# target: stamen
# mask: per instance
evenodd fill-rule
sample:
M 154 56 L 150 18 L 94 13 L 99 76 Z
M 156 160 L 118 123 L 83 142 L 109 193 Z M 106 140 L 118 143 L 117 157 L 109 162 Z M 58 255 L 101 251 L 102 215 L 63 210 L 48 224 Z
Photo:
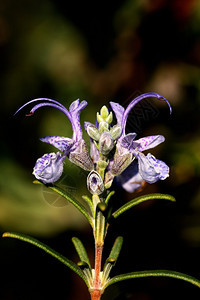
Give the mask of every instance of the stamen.
M 133 99 L 124 112 L 122 119 L 122 127 L 123 131 L 122 136 L 126 135 L 125 134 L 125 131 L 126 123 L 128 116 L 130 112 L 137 103 L 146 98 L 153 97 L 157 98 L 158 100 L 165 101 L 168 105 L 170 110 L 170 114 L 172 113 L 172 109 L 170 104 L 166 98 L 159 94 L 158 93 L 150 92 L 151 93 L 147 93 L 140 95 L 134 99 Z
M 52 102 L 56 104 L 65 109 L 67 108 L 63 107 L 65 106 L 58 102 L 58 101 L 47 98 L 36 98 L 38 99 L 34 99 L 26 103 L 17 110 L 14 115 L 15 115 L 22 109 L 26 106 L 30 104 L 31 103 L 39 101 L 47 101 Z

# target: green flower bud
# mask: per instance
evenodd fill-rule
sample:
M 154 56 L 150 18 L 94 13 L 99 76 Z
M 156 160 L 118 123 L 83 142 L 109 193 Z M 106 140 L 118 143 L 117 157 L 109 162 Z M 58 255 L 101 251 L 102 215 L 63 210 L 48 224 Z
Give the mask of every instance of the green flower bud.
M 106 121 L 107 116 L 108 118 L 109 112 L 106 106 L 105 105 L 101 108 L 100 113 L 100 114 L 104 121 L 105 119 Z
M 99 123 L 103 121 L 104 121 L 101 115 L 97 112 L 97 119 L 98 123 Z
M 109 124 L 105 121 L 101 121 L 99 124 L 99 132 L 102 133 L 105 131 L 109 131 Z
M 103 106 L 100 111 L 100 115 L 98 112 L 97 115 L 97 119 L 98 123 L 102 122 L 103 121 L 108 122 L 106 123 L 111 124 L 113 120 L 113 115 L 111 111 L 109 114 L 109 111 L 106 106 Z
M 98 130 L 95 125 L 91 124 L 87 126 L 87 132 L 90 137 L 95 140 L 98 141 L 100 137 L 100 134 Z
M 101 135 L 99 141 L 99 148 L 100 152 L 104 155 L 108 155 L 109 153 L 113 148 L 115 144 L 114 145 L 114 141 L 110 133 L 106 131 L 104 131 Z
M 110 133 L 114 140 L 118 139 L 120 136 L 122 132 L 122 130 L 121 126 L 117 125 L 115 125 L 110 129 Z
M 106 168 L 108 164 L 109 163 L 100 159 L 97 161 L 97 166 L 101 169 L 106 169 Z
M 113 119 L 113 115 L 112 111 L 111 111 L 105 121 L 110 124 L 112 123 Z

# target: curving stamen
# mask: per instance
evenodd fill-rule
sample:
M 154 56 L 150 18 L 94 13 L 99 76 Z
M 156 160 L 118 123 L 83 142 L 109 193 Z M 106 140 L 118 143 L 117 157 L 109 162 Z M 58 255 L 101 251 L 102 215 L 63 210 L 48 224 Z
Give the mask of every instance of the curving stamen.
M 150 92 L 151 93 L 147 93 L 140 95 L 134 99 L 133 99 L 124 112 L 121 123 L 122 123 L 122 131 L 123 129 L 122 136 L 126 135 L 125 134 L 125 129 L 128 116 L 130 112 L 135 105 L 142 100 L 146 98 L 153 97 L 158 99 L 159 100 L 164 101 L 168 104 L 170 111 L 170 115 L 172 112 L 172 108 L 170 104 L 167 100 L 166 98 L 159 94 L 158 93 Z
M 59 110 L 65 114 L 69 119 L 71 122 L 71 116 L 68 110 L 64 107 L 60 106 L 56 104 L 45 102 L 38 104 L 33 107 L 30 112 L 30 115 L 33 115 L 36 110 L 42 107 L 49 106 L 49 107 L 53 107 Z
M 35 99 L 28 102 L 18 109 L 14 115 L 15 115 L 22 109 L 29 104 L 37 101 L 41 101 L 45 100 L 49 102 L 44 102 L 36 104 L 26 116 L 32 116 L 36 110 L 42 107 L 46 106 L 53 107 L 59 110 L 65 114 L 68 118 L 71 123 L 73 132 L 73 136 L 72 139 L 76 142 L 82 139 L 82 132 L 80 122 L 80 116 L 81 110 L 88 104 L 85 100 L 80 103 L 79 104 L 79 99 L 75 100 L 71 105 L 69 109 L 69 112 L 63 105 L 56 101 L 51 99 L 45 98 L 37 98 L 39 99 Z
M 62 104 L 55 100 L 47 98 L 38 98 L 34 99 L 26 103 L 17 110 L 14 115 L 15 115 L 26 106 L 30 104 L 31 103 L 39 101 L 48 101 L 54 103 L 58 105 L 64 109 L 67 109 Z

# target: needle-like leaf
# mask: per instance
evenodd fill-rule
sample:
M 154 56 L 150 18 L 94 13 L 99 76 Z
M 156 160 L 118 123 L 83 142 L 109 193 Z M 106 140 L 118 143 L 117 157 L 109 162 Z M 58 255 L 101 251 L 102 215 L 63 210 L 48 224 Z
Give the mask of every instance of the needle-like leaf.
M 87 219 L 92 227 L 93 227 L 93 224 L 92 219 L 85 207 L 75 199 L 75 198 L 65 191 L 61 189 L 61 188 L 54 185 L 48 185 L 50 186 L 43 185 L 50 189 L 62 196 L 66 199 L 78 209 Z M 44 184 L 37 180 L 36 180 L 32 183 L 38 184 L 42 184 L 42 185 Z
M 109 280 L 107 282 L 104 286 L 104 289 L 113 284 L 124 280 L 140 278 L 151 277 L 164 277 L 173 278 L 185 281 L 190 283 L 200 288 L 200 280 L 197 279 L 191 276 L 181 273 L 173 271 L 163 270 L 151 270 L 149 271 L 142 271 L 123 274 L 116 276 Z
M 73 243 L 78 254 L 81 261 L 87 263 L 87 265 L 91 268 L 89 259 L 86 251 L 85 248 L 82 243 L 77 237 L 73 237 L 72 240 Z
M 128 202 L 115 211 L 112 215 L 115 218 L 119 217 L 121 214 L 135 206 L 143 202 L 150 200 L 154 200 L 158 199 L 165 200 L 176 201 L 174 197 L 170 195 L 166 194 L 162 194 L 157 193 L 153 194 L 150 194 L 138 197 Z
M 47 253 L 54 257 L 62 263 L 68 267 L 81 277 L 85 282 L 88 287 L 89 287 L 87 280 L 82 271 L 74 262 L 68 259 L 54 250 L 48 246 L 41 242 L 36 239 L 26 235 L 17 233 L 9 232 L 5 232 L 3 235 L 3 237 L 7 237 L 14 238 L 27 242 L 34 245 L 39 248 L 43 250 Z

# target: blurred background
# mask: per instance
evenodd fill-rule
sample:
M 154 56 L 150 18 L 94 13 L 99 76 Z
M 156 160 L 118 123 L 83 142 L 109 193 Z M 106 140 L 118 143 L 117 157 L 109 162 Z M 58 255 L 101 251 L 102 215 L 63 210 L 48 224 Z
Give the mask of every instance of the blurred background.
M 37 159 L 45 153 L 56 151 L 53 147 L 39 141 L 40 136 L 57 135 L 71 137 L 71 125 L 65 116 L 60 112 L 50 108 L 41 109 L 31 118 L 24 117 L 32 107 L 28 107 L 14 117 L 14 112 L 27 101 L 40 97 L 52 98 L 59 101 L 68 108 L 71 102 L 78 98 L 88 101 L 88 105 L 81 114 L 81 122 L 86 121 L 95 122 L 95 116 L 102 106 L 110 101 L 115 101 L 126 107 L 131 100 L 140 93 L 149 92 L 158 92 L 169 100 L 173 108 L 173 114 L 169 116 L 169 110 L 166 104 L 154 99 L 145 100 L 137 105 L 128 120 L 127 131 L 137 132 L 138 138 L 149 135 L 162 134 L 166 137 L 166 142 L 151 151 L 156 157 L 165 161 L 170 167 L 170 177 L 166 181 L 146 186 L 139 194 L 128 194 L 116 186 L 118 198 L 114 199 L 116 208 L 136 196 L 154 192 L 169 193 L 176 197 L 177 203 L 159 202 L 149 202 L 137 207 L 110 227 L 105 246 L 104 259 L 108 254 L 113 242 L 118 235 L 124 236 L 124 245 L 118 262 L 111 275 L 148 269 L 170 269 L 200 277 L 200 121 L 200 2 L 196 0 L 133 0 L 99 1 L 91 3 L 84 1 L 77 2 L 60 0 L 32 0 L 6 1 L 0 0 L 0 99 L 1 103 L 0 208 L 0 230 L 20 232 L 34 236 L 73 260 L 79 261 L 70 239 L 74 236 L 79 237 L 84 243 L 93 261 L 93 237 L 89 226 L 83 218 L 70 204 L 39 186 L 33 184 L 32 169 Z M 6 300 L 41 299 L 89 299 L 87 289 L 78 277 L 54 259 L 33 246 L 11 239 L 0 239 L 0 268 L 2 275 L 0 281 L 0 299 Z M 111 286 L 106 292 L 103 299 L 138 299 L 142 300 L 169 299 L 181 299 L 183 295 L 192 299 L 200 298 L 200 290 L 186 283 L 171 279 L 157 279 L 153 278 L 125 282 Z M 86 173 L 66 161 L 65 171 L 59 183 L 78 199 L 87 192 L 85 185 Z

